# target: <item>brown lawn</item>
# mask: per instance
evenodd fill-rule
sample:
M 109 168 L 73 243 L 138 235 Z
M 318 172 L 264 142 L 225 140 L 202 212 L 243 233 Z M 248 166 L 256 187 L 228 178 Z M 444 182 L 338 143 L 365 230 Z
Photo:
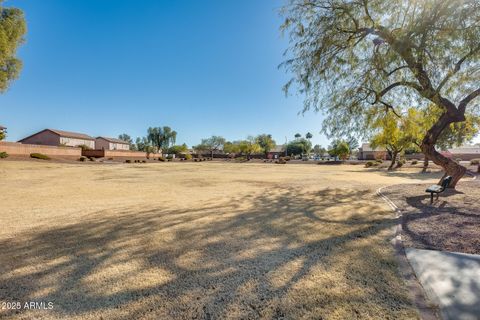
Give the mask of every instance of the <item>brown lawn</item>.
M 16 319 L 133 319 L 278 319 L 410 319 L 418 317 L 399 275 L 390 241 L 396 220 L 386 205 L 374 195 L 377 187 L 401 183 L 431 183 L 433 177 L 407 170 L 391 173 L 367 170 L 360 166 L 333 166 L 219 163 L 76 164 L 0 161 L 0 301 L 39 302 L 53 302 L 52 310 L 0 310 L 0 316 Z

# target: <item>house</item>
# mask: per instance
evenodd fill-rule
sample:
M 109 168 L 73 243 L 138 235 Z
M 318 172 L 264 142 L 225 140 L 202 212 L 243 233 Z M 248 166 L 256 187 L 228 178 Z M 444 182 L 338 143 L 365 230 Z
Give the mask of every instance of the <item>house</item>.
M 463 146 L 452 148 L 447 150 L 450 155 L 450 158 L 455 159 L 460 159 L 466 161 L 478 158 L 480 158 L 480 146 L 473 146 L 465 145 L 467 146 Z
M 45 145 L 56 146 L 65 146 L 74 147 L 85 146 L 88 148 L 95 149 L 95 138 L 92 137 L 85 134 L 53 129 L 46 129 L 39 132 L 29 136 L 19 141 L 20 143 L 27 144 Z
M 276 159 L 281 157 L 286 156 L 285 151 L 285 146 L 283 145 L 278 145 L 268 152 L 267 157 L 269 159 Z
M 358 160 L 370 160 L 381 159 L 386 160 L 390 158 L 386 149 L 378 148 L 372 149 L 369 143 L 363 143 L 359 150 L 358 156 Z
M 95 141 L 95 149 L 100 150 L 130 150 L 130 147 L 129 143 L 122 140 L 116 138 L 102 137 L 97 137 Z

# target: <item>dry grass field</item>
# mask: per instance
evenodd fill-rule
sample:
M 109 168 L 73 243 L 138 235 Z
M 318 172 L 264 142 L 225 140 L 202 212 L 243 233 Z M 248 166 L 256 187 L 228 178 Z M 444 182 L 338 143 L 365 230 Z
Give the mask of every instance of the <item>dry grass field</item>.
M 0 169 L 0 301 L 53 302 L 53 310 L 0 310 L 0 316 L 15 319 L 270 319 L 412 319 L 418 317 L 399 276 L 390 240 L 396 220 L 386 205 L 374 195 L 377 187 L 401 183 L 426 183 L 437 175 L 423 175 L 407 170 L 391 173 L 367 170 L 360 166 L 278 165 L 268 164 L 205 163 L 105 164 L 68 164 L 26 161 L 1 161 Z

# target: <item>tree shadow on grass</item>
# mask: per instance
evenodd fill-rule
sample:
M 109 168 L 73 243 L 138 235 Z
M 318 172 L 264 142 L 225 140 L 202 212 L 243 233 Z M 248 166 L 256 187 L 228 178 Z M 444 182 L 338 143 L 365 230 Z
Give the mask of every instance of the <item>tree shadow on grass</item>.
M 320 318 L 335 315 L 343 319 L 361 316 L 411 318 L 415 314 L 398 277 L 391 247 L 388 242 L 391 229 L 397 222 L 368 191 L 333 189 L 306 192 L 296 188 L 270 189 L 257 196 L 237 197 L 217 203 L 203 203 L 200 207 L 188 209 L 150 208 L 140 210 L 136 208 L 114 209 L 96 212 L 83 221 L 20 234 L 16 238 L 0 240 L 0 301 L 53 301 L 54 309 L 49 311 L 1 310 L 0 316 L 73 317 L 129 319 L 138 317 L 219 319 L 230 318 Z

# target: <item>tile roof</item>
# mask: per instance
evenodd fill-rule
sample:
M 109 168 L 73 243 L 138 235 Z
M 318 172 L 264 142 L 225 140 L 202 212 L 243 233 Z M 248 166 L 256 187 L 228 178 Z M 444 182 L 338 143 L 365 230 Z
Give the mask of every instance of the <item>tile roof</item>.
M 53 129 L 45 129 L 51 131 L 63 137 L 78 139 L 90 140 L 94 140 L 96 139 L 88 135 L 80 133 L 66 131 Z
M 112 138 L 100 136 L 98 137 L 97 138 L 97 139 L 101 139 L 105 140 L 109 142 L 123 144 L 129 144 L 129 143 L 123 140 L 115 138 Z

